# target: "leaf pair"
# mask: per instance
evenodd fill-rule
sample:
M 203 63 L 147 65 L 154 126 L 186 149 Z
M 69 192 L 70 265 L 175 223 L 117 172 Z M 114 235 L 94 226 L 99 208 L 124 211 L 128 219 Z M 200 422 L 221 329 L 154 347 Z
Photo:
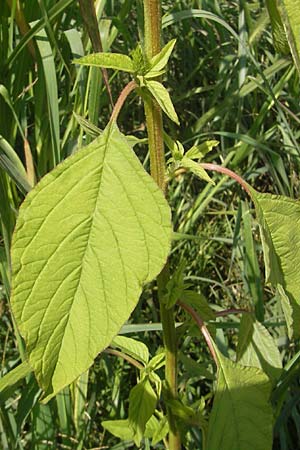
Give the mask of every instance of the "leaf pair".
M 179 120 L 171 100 L 169 93 L 162 83 L 152 79 L 158 77 L 163 74 L 168 61 L 177 40 L 173 39 L 156 55 L 148 62 L 140 46 L 137 47 L 132 53 L 132 58 L 126 55 L 114 53 L 99 53 L 88 55 L 74 61 L 74 63 L 90 66 L 101 67 L 124 71 L 133 74 L 138 84 L 141 88 L 141 93 L 147 95 L 148 92 L 155 98 L 159 105 L 169 118 L 177 124 L 179 124 Z

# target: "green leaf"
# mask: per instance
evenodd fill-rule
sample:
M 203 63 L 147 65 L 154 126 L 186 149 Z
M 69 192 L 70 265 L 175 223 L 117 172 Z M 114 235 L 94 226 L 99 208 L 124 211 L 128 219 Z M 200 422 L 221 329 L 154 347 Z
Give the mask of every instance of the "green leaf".
M 215 313 L 210 307 L 208 302 L 204 296 L 200 293 L 195 292 L 190 290 L 185 290 L 181 298 L 183 302 L 194 307 L 199 314 L 202 320 L 206 321 L 213 320 L 216 318 Z
M 40 385 L 46 393 L 47 400 L 89 368 L 97 354 L 107 347 L 135 307 L 144 284 L 154 278 L 164 265 L 170 248 L 171 232 L 170 209 L 161 191 L 143 167 L 116 125 L 112 124 L 91 144 L 74 154 L 41 180 L 26 198 L 20 210 L 12 244 L 12 307 L 18 326 L 26 342 L 29 361 Z
M 129 399 L 129 423 L 131 428 L 134 432 L 134 440 L 137 446 L 139 446 L 142 438 L 143 438 L 147 422 L 155 411 L 157 401 L 157 397 L 154 391 L 148 378 L 144 378 L 144 379 L 131 389 Z
M 154 98 L 155 98 L 159 105 L 169 118 L 177 124 L 179 125 L 179 120 L 176 112 L 173 105 L 169 94 L 166 88 L 162 84 L 157 81 L 151 80 L 143 80 L 146 87 L 150 92 Z
M 161 418 L 159 422 L 158 426 L 152 438 L 152 446 L 156 446 L 155 445 L 166 437 L 169 431 L 169 424 L 166 416 L 162 418 Z
M 149 79 L 150 78 L 154 78 L 162 74 L 164 69 L 168 62 L 170 56 L 176 43 L 176 39 L 173 39 L 165 45 L 163 49 L 156 55 L 150 60 L 150 70 L 146 73 L 145 78 Z
M 266 0 L 266 4 L 268 11 L 271 23 L 274 47 L 277 52 L 284 54 L 289 54 L 289 47 L 285 30 L 282 21 L 280 11 L 278 7 L 277 0 Z
M 0 403 L 5 402 L 13 393 L 13 392 L 23 379 L 32 372 L 32 369 L 28 363 L 28 362 L 24 361 L 19 365 L 15 368 L 9 372 L 0 379 Z
M 267 377 L 261 370 L 251 367 L 244 367 L 231 361 L 223 356 L 215 347 L 217 353 L 218 365 L 218 377 L 215 397 L 209 423 L 207 443 L 206 450 L 271 450 L 272 446 L 272 432 L 273 414 L 269 399 L 271 391 L 271 385 Z
M 267 329 L 259 322 L 254 320 L 253 316 L 249 314 L 244 314 L 241 320 L 239 332 L 239 338 L 237 350 L 237 360 L 241 365 L 261 368 L 269 377 L 271 381 L 275 382 L 280 377 L 282 370 L 282 362 L 279 350 Z
M 190 159 L 201 159 L 208 153 L 213 150 L 213 148 L 219 145 L 219 141 L 213 140 L 209 140 L 211 141 L 206 141 L 203 143 L 197 146 L 193 146 L 186 152 L 185 156 Z
M 181 159 L 180 165 L 183 167 L 191 171 L 201 179 L 214 185 L 215 185 L 215 183 L 207 173 L 201 166 L 201 165 L 197 163 L 189 158 L 185 156 Z
M 133 440 L 134 436 L 134 434 L 132 430 L 129 426 L 129 422 L 128 418 L 123 420 L 118 420 L 102 421 L 101 424 L 104 429 L 108 431 L 113 435 L 125 441 L 126 440 Z
M 299 239 L 300 231 L 300 201 L 286 197 L 267 194 L 262 194 L 257 192 L 251 188 L 251 193 L 255 206 L 257 218 L 260 228 L 265 262 L 266 280 L 271 283 L 274 288 L 282 287 L 293 311 L 292 315 L 293 319 L 293 332 L 295 337 L 300 336 L 300 323 L 297 319 L 300 313 L 300 243 Z
M 129 56 L 121 54 L 115 53 L 107 53 L 103 52 L 101 53 L 94 53 L 75 60 L 74 59 L 73 63 L 83 65 L 98 67 L 102 67 L 111 69 L 120 70 L 131 73 L 135 71 L 134 65 L 132 60 Z
M 146 365 L 149 360 L 149 350 L 145 344 L 134 339 L 123 336 L 116 336 L 112 341 L 111 345 L 119 348 L 125 353 Z
M 286 295 L 285 291 L 279 283 L 277 286 L 277 291 L 279 295 L 281 300 L 281 304 L 283 312 L 286 322 L 289 339 L 293 339 L 294 330 L 297 330 L 299 328 L 300 318 L 300 308 L 298 304 L 291 298 L 287 295 Z
M 280 4 L 282 5 L 282 20 L 284 24 L 287 36 L 288 43 L 294 60 L 294 62 L 299 74 L 300 74 L 300 5 L 299 0 L 280 0 Z

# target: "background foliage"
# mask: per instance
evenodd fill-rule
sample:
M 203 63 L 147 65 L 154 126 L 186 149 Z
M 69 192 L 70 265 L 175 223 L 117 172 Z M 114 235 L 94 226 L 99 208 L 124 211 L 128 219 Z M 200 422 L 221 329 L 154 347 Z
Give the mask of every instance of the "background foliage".
M 166 129 L 173 139 L 179 138 L 187 147 L 211 139 L 219 140 L 219 146 L 206 157 L 208 161 L 225 162 L 260 191 L 299 197 L 299 77 L 290 57 L 274 50 L 268 14 L 264 2 L 186 1 L 162 1 L 164 41 L 177 38 L 176 46 L 169 63 L 167 83 L 180 120 L 180 128 L 165 118 Z M 30 187 L 74 151 L 92 140 L 97 132 L 93 126 L 103 129 L 112 110 L 100 69 L 72 65 L 72 60 L 91 52 L 92 46 L 77 2 L 70 0 L 52 0 L 2 1 L 0 13 L 0 269 L 0 340 L 1 376 L 18 365 L 23 356 L 24 349 L 9 310 L 10 284 L 10 243 L 18 209 Z M 172 250 L 171 265 L 174 269 L 185 259 L 184 281 L 202 293 L 217 312 L 227 308 L 243 308 L 253 301 L 257 316 L 276 340 L 282 362 L 289 361 L 290 375 L 279 385 L 273 400 L 277 410 L 274 432 L 274 450 L 296 449 L 300 446 L 299 395 L 299 355 L 296 344 L 289 342 L 278 295 L 270 288 L 265 289 L 261 247 L 253 207 L 232 180 L 215 176 L 215 187 L 198 180 L 191 174 L 179 174 L 170 184 L 169 195 L 177 237 Z M 2 393 L 0 417 L 1 445 L 2 449 L 97 448 L 124 449 L 134 445 L 131 441 L 121 443 L 101 427 L 101 421 L 126 417 L 130 389 L 136 382 L 137 371 L 123 360 L 109 354 L 102 354 L 88 373 L 45 405 L 37 403 L 41 392 L 30 374 L 24 383 Z M 131 0 L 115 1 L 96 1 L 103 50 L 128 54 L 142 37 L 142 4 Z M 194 337 L 181 335 L 180 390 L 187 405 L 195 403 L 201 396 L 205 398 L 207 411 L 211 410 L 213 373 L 211 360 L 197 330 Z M 161 340 L 155 288 L 150 284 L 146 288 L 125 332 L 146 342 L 153 357 Z M 225 322 L 221 315 L 214 323 L 216 339 L 224 354 L 234 359 L 241 325 L 237 315 Z M 122 130 L 139 138 L 145 138 L 145 121 L 142 107 L 136 97 L 131 97 L 122 111 L 119 122 Z M 128 79 L 125 73 L 107 71 L 114 101 Z M 185 448 L 192 450 L 201 446 L 201 431 L 193 426 L 187 433 Z M 146 146 L 138 144 L 135 151 L 147 169 L 149 164 Z M 151 448 L 147 437 L 143 443 L 144 448 Z M 165 448 L 161 442 L 155 448 Z M 178 323 L 185 318 L 179 315 Z

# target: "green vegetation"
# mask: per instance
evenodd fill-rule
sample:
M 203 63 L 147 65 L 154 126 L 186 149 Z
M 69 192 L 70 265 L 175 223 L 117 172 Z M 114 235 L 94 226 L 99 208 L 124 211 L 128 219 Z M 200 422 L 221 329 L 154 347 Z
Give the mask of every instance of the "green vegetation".
M 66 0 L 8 0 L 1 5 L 0 40 L 0 446 L 4 450 L 88 449 L 251 450 L 294 450 L 300 446 L 299 346 L 300 328 L 300 231 L 299 62 L 300 5 L 290 0 L 258 2 L 125 0 L 120 1 Z

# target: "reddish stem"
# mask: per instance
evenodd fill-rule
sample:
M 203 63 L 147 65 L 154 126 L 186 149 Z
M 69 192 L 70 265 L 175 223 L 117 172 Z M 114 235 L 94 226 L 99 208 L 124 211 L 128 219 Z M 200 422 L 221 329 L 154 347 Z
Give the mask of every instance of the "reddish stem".
M 225 167 L 210 163 L 200 163 L 200 166 L 205 169 L 222 173 L 230 177 L 239 183 L 242 187 L 249 195 L 251 198 L 251 192 L 247 183 L 238 175 L 236 173 Z
M 176 302 L 193 318 L 200 330 L 208 346 L 210 352 L 217 366 L 217 357 L 216 353 L 212 344 L 212 339 L 210 334 L 208 330 L 203 321 L 196 311 L 190 306 L 180 301 Z
M 121 109 L 125 101 L 128 96 L 137 86 L 136 81 L 132 80 L 124 87 L 120 94 L 112 112 L 110 119 L 110 123 L 112 123 L 116 121 L 120 112 Z
M 227 309 L 222 311 L 216 312 L 216 316 L 219 317 L 226 316 L 230 314 L 239 314 L 250 313 L 250 311 L 243 309 Z

